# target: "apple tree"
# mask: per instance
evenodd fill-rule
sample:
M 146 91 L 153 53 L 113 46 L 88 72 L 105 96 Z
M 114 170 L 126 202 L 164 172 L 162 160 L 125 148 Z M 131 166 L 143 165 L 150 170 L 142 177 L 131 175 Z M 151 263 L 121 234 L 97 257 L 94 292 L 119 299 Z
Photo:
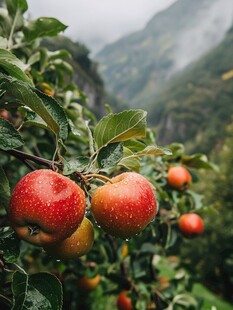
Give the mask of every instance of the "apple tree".
M 191 237 L 203 233 L 203 226 L 196 229 L 193 221 L 181 224 L 187 231 L 180 229 L 179 219 L 186 214 L 199 214 L 199 218 L 209 213 L 208 209 L 203 203 L 203 197 L 192 188 L 198 180 L 197 169 L 214 169 L 203 154 L 186 155 L 183 144 L 175 143 L 162 148 L 156 144 L 156 130 L 147 126 L 146 111 L 139 109 L 113 112 L 110 105 L 106 106 L 106 115 L 99 119 L 90 109 L 85 95 L 74 82 L 73 71 L 70 61 L 71 55 L 66 49 L 51 51 L 40 45 L 40 38 L 56 35 L 66 29 L 66 25 L 54 18 L 43 17 L 33 20 L 25 20 L 24 15 L 28 8 L 26 0 L 6 0 L 0 10 L 0 155 L 0 309 L 7 309 L 145 309 L 201 309 L 202 300 L 191 295 L 192 285 L 195 280 L 188 271 L 188 265 L 179 260 L 179 250 L 183 243 L 192 243 Z M 182 167 L 184 174 L 176 173 L 170 178 L 172 167 Z

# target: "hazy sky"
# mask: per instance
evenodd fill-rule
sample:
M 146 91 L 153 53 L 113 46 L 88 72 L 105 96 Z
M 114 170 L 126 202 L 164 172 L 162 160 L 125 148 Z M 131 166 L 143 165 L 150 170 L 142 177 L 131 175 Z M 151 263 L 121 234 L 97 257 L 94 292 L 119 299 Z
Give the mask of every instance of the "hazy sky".
M 102 48 L 105 44 L 110 43 L 127 34 L 138 30 L 142 28 L 156 12 L 157 12 L 165 8 L 177 0 L 60 0 L 27 0 L 31 19 L 41 16 L 49 16 L 56 17 L 65 24 L 69 26 L 65 33 L 65 35 L 69 36 L 76 40 L 80 41 L 86 44 L 91 51 L 96 51 Z

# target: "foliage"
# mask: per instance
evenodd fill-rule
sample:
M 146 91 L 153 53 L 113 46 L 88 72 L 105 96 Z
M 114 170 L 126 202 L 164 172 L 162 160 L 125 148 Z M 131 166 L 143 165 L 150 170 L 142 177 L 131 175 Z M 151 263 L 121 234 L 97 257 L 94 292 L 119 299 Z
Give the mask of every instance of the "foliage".
M 119 113 L 109 113 L 97 122 L 96 117 L 85 105 L 85 97 L 73 80 L 73 69 L 69 62 L 70 54 L 65 50 L 50 51 L 41 46 L 38 39 L 50 35 L 55 35 L 66 27 L 60 22 L 52 18 L 43 18 L 28 22 L 24 20 L 23 15 L 27 9 L 27 0 L 7 0 L 1 16 L 2 26 L 0 30 L 1 41 L 0 60 L 0 108 L 10 111 L 9 120 L 0 119 L 0 193 L 1 197 L 0 216 L 0 309 L 100 309 L 113 309 L 118 295 L 124 289 L 130 289 L 132 301 L 136 309 L 201 309 L 201 300 L 192 296 L 191 291 L 195 279 L 189 273 L 182 261 L 177 256 L 177 249 L 185 241 L 178 229 L 177 221 L 181 214 L 195 211 L 203 216 L 208 213 L 208 208 L 204 208 L 202 196 L 190 189 L 178 192 L 167 185 L 168 167 L 174 164 L 186 165 L 193 176 L 193 181 L 197 180 L 196 169 L 214 169 L 203 154 L 186 155 L 183 145 L 173 143 L 167 148 L 157 146 L 155 132 L 147 127 L 146 118 L 147 113 L 142 110 L 126 110 Z M 77 260 L 57 261 L 40 248 L 20 240 L 10 226 L 7 211 L 10 194 L 15 184 L 28 172 L 42 167 L 53 169 L 68 176 L 79 184 L 86 191 L 87 205 L 87 217 L 93 222 L 95 231 L 95 242 L 90 252 Z M 90 202 L 93 191 L 100 185 L 99 179 L 108 178 L 129 170 L 138 171 L 149 180 L 157 194 L 159 209 L 156 219 L 139 235 L 128 241 L 117 239 L 107 234 L 95 224 L 90 213 Z M 101 274 L 101 281 L 96 290 L 85 294 L 77 286 L 78 279 L 84 276 L 93 277 L 97 274 Z M 163 277 L 162 268 L 164 264 L 170 266 L 172 271 L 167 278 Z

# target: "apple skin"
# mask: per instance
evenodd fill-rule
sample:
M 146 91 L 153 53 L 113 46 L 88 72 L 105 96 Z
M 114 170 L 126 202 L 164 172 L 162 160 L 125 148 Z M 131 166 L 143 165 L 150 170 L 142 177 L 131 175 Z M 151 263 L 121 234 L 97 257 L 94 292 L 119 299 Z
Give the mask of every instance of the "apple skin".
M 113 236 L 124 239 L 128 239 L 142 231 L 156 216 L 157 204 L 155 194 L 150 183 L 148 182 L 146 178 L 137 173 L 131 172 L 125 172 L 111 179 L 111 181 L 100 187 L 94 192 L 91 203 L 91 211 L 94 218 L 97 223 L 104 231 Z
M 127 290 L 121 292 L 117 299 L 117 309 L 120 310 L 133 310 L 133 308 L 131 298 L 127 297 L 127 295 L 131 292 Z
M 89 278 L 85 276 L 77 280 L 77 285 L 78 289 L 82 291 L 87 293 L 96 289 L 98 286 L 101 280 L 101 276 L 102 275 L 98 274 L 92 278 Z
M 186 214 L 183 214 L 179 219 L 178 223 L 180 231 L 182 232 L 185 237 L 194 237 L 203 233 L 204 229 L 204 224 L 202 218 L 198 215 L 194 213 L 190 213 Z
M 32 172 L 23 177 L 16 185 L 12 193 L 9 204 L 8 214 L 11 225 L 20 238 L 34 245 L 41 246 L 65 239 L 71 236 L 81 223 L 84 217 L 86 207 L 85 194 L 83 190 L 74 182 L 68 178 L 51 170 L 45 169 L 41 169 Z
M 81 224 L 73 234 L 65 240 L 44 246 L 44 250 L 49 254 L 57 258 L 58 259 L 66 260 L 67 259 L 76 259 L 88 253 L 91 249 L 93 245 L 94 239 L 94 231 L 92 223 L 85 217 L 84 218 Z
M 10 114 L 9 113 L 6 109 L 2 109 L 1 111 L 0 109 L 0 117 L 7 120 L 10 118 Z
M 170 167 L 168 171 L 167 181 L 169 185 L 175 189 L 180 190 L 182 191 L 188 189 L 192 182 L 192 178 L 191 175 L 187 169 L 185 167 L 181 166 L 172 166 L 174 167 Z

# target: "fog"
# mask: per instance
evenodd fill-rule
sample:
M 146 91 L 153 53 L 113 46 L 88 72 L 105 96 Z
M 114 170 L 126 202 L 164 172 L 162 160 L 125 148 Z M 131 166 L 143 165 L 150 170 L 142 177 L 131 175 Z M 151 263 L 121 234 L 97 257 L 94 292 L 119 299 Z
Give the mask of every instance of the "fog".
M 171 4 L 175 2 L 175 0 L 102 0 L 95 1 L 91 0 L 68 0 L 64 1 L 50 0 L 42 0 L 38 1 L 34 0 L 28 0 L 29 11 L 31 19 L 41 16 L 52 16 L 59 19 L 69 27 L 64 33 L 76 41 L 80 41 L 85 44 L 94 54 L 106 45 L 113 42 L 123 36 L 143 28 L 152 16 L 161 10 L 166 8 Z

